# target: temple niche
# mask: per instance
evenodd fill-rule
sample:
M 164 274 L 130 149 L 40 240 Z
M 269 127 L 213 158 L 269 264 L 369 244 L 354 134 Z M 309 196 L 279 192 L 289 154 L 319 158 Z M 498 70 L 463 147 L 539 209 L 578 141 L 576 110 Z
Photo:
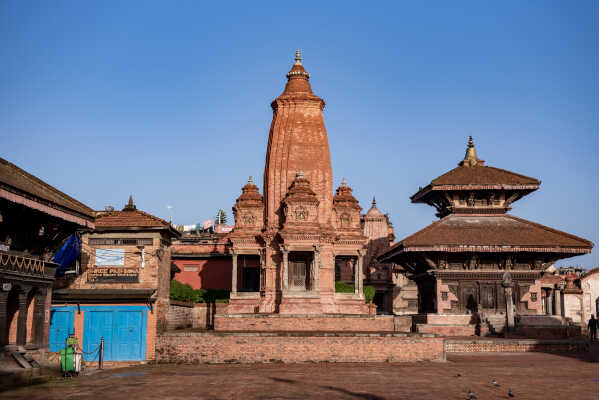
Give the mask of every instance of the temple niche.
M 473 141 L 470 137 L 464 159 L 455 168 L 433 180 L 410 198 L 413 203 L 423 203 L 434 207 L 439 220 L 397 243 L 379 255 L 378 261 L 396 264 L 396 269 L 403 278 L 395 283 L 402 286 L 408 280 L 418 287 L 417 306 L 410 309 L 419 315 L 413 320 L 418 331 L 444 333 L 443 328 L 453 325 L 453 335 L 457 327 L 477 323 L 475 316 L 487 322 L 490 330 L 503 330 L 510 322 L 511 312 L 522 321 L 543 314 L 541 283 L 540 279 L 546 269 L 558 260 L 591 252 L 593 245 L 590 241 L 508 214 L 513 203 L 539 188 L 539 180 L 501 169 L 488 166 L 477 156 Z M 461 334 L 470 335 L 471 325 Z M 407 302 L 400 307 L 409 306 Z

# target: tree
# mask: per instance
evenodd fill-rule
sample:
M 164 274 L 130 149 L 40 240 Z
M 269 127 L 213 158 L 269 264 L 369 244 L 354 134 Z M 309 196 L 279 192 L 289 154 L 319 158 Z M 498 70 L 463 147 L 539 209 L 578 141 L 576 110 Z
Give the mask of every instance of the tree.
M 227 216 L 225 211 L 221 209 L 219 209 L 216 215 L 215 220 L 215 225 L 226 225 L 227 223 Z

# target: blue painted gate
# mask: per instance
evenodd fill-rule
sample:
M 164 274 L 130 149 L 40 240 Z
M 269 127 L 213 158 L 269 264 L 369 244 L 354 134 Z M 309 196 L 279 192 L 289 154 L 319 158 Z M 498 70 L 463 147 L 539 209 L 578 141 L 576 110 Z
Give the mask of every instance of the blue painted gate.
M 85 311 L 84 320 L 84 336 L 83 343 L 84 359 L 91 361 L 98 361 L 99 354 L 97 350 L 102 337 L 104 338 L 104 361 L 128 361 L 145 360 L 146 346 L 147 307 L 142 306 L 87 306 L 80 308 Z
M 52 307 L 51 310 L 50 329 L 49 340 L 49 347 L 51 352 L 55 352 L 65 347 L 65 343 L 66 339 L 70 333 L 74 333 L 74 307 Z

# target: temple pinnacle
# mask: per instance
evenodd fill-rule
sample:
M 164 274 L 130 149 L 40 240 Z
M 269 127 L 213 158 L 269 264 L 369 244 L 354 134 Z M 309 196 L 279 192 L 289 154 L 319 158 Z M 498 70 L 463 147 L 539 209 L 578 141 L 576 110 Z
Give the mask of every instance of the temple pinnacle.
M 128 202 L 123 209 L 123 211 L 132 211 L 136 210 L 136 207 L 134 203 L 133 202 L 132 195 L 130 195 Z
M 252 184 L 253 186 L 253 176 L 249 176 L 248 183 L 248 184 Z
M 301 168 L 300 168 L 296 176 L 296 178 L 304 178 L 303 172 Z
M 346 179 L 344 176 L 342 179 L 341 186 L 343 187 L 347 187 L 347 184 Z
M 300 49 L 299 48 L 296 50 L 295 61 L 295 65 L 302 65 L 302 61 Z
M 476 152 L 471 134 L 469 137 L 468 144 L 466 152 L 464 159 L 464 163 L 470 165 L 470 166 L 474 166 L 478 163 L 478 159 L 476 153 Z
M 375 208 L 376 208 L 376 200 L 375 196 L 373 196 L 372 203 L 372 207 Z

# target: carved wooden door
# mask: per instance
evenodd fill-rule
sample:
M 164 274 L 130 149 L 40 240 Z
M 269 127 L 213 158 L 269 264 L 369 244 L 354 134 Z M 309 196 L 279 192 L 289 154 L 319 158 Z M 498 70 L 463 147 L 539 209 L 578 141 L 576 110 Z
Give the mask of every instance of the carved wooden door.
M 289 262 L 289 279 L 288 284 L 290 289 L 301 290 L 306 290 L 307 270 L 307 262 L 304 260 L 295 260 Z
M 496 305 L 495 298 L 495 287 L 490 285 L 482 285 L 481 287 L 480 300 L 482 308 L 488 310 L 495 310 Z

